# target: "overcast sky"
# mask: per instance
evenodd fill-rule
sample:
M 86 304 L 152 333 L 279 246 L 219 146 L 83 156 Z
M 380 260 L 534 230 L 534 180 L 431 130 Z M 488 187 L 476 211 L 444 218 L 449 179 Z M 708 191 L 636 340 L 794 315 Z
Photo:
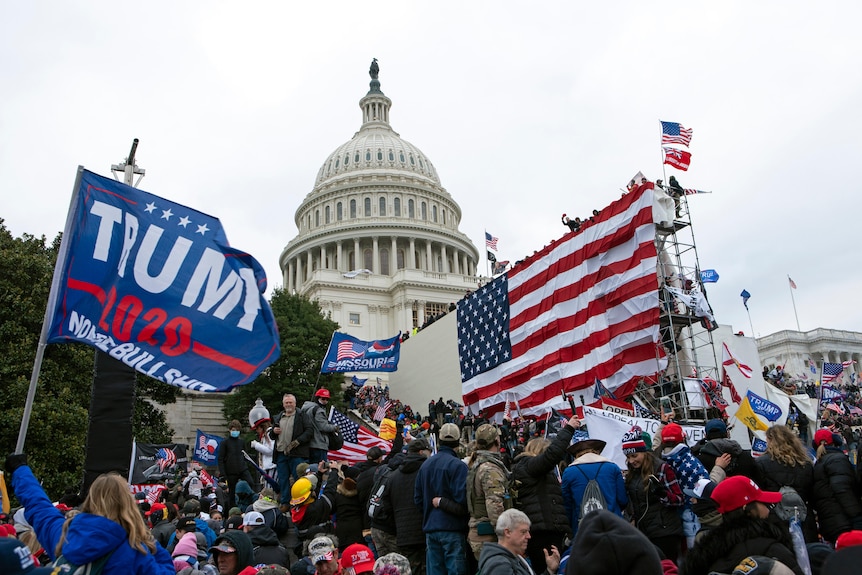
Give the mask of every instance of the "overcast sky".
M 0 25 L 0 217 L 16 237 L 24 233 L 54 237 L 63 227 L 77 164 L 104 175 L 127 156 L 132 139 L 139 137 L 138 164 L 147 171 L 140 188 L 220 217 L 232 245 L 249 252 L 265 266 L 271 287 L 282 284 L 277 256 L 297 232 L 294 215 L 326 157 L 361 127 L 360 98 L 367 92 L 371 57 L 379 59 L 381 90 L 392 99 L 392 128 L 432 159 L 444 186 L 464 210 L 460 229 L 483 251 L 483 229 L 500 237 L 498 259 L 517 260 L 564 234 L 560 214 L 585 215 L 619 197 L 621 187 L 640 169 L 651 179 L 662 178 L 659 119 L 678 122 L 694 131 L 689 172 L 667 169 L 683 186 L 715 192 L 689 198 L 701 267 L 721 274 L 708 293 L 718 321 L 750 335 L 749 320 L 738 294 L 747 288 L 752 322 L 758 336 L 796 327 L 787 275 L 799 285 L 794 294 L 802 331 L 823 327 L 861 331 L 859 226 L 862 204 L 859 136 L 862 132 L 861 4 L 857 2 L 398 2 L 134 2 L 66 0 L 4 3 Z

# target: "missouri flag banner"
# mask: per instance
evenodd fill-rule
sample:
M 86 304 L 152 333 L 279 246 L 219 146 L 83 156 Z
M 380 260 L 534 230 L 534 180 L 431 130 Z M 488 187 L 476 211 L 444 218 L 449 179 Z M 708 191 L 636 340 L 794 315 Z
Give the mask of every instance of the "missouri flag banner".
M 654 184 L 646 181 L 600 212 L 592 225 L 564 237 L 462 299 L 457 306 L 458 346 L 464 401 L 470 410 L 500 417 L 510 396 L 519 406 L 519 414 L 541 416 L 553 409 L 569 409 L 561 393 L 592 388 L 598 378 L 615 397 L 627 397 L 641 378 L 653 378 L 667 366 L 656 347 L 659 334 L 659 301 L 656 276 L 655 228 L 652 217 Z
M 230 247 L 219 219 L 81 168 L 72 202 L 62 254 L 52 285 L 48 343 L 83 342 L 149 376 L 174 386 L 201 391 L 226 391 L 249 382 L 279 357 L 279 338 L 273 314 L 264 296 L 267 281 L 263 268 L 251 255 Z
M 400 355 L 400 334 L 385 340 L 364 341 L 344 333 L 334 331 L 328 350 L 321 367 L 321 374 L 329 373 L 359 371 L 388 372 L 396 371 Z

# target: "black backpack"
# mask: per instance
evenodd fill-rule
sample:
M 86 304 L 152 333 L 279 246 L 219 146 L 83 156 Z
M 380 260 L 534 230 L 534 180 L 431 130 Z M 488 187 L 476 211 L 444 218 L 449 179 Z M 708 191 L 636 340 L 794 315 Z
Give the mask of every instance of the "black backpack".
M 581 468 L 577 465 L 574 466 L 588 481 L 581 501 L 578 520 L 582 520 L 586 515 L 595 511 L 604 510 L 608 510 L 608 505 L 597 481 L 597 478 L 604 463 L 600 463 L 595 475 L 591 480 Z
M 393 469 L 386 464 L 381 464 L 375 471 L 373 485 L 369 499 L 367 511 L 368 515 L 372 520 L 381 521 L 385 521 L 389 519 L 389 506 L 385 504 L 384 498 L 387 492 L 389 480 Z

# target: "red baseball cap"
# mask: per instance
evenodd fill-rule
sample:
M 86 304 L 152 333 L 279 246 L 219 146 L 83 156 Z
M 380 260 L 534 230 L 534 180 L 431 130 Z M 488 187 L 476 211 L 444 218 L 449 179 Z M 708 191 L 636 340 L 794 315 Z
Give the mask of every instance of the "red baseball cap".
M 158 513 L 158 516 L 163 517 L 163 512 L 166 508 L 165 504 L 159 503 L 154 503 L 151 507 L 149 511 L 145 512 L 145 516 L 149 516 L 155 513 Z
M 862 530 L 852 530 L 839 535 L 835 543 L 835 547 L 836 551 L 846 547 L 862 545 Z
M 716 486 L 710 496 L 718 505 L 718 511 L 723 514 L 738 509 L 751 502 L 760 502 L 766 504 L 774 504 L 780 502 L 782 498 L 782 494 L 778 492 L 764 491 L 752 480 L 742 475 L 727 478 Z
M 675 423 L 668 423 L 661 431 L 661 438 L 664 443 L 683 443 L 685 439 L 685 435 L 681 426 Z
M 375 560 L 373 553 L 368 547 L 360 544 L 350 544 L 341 555 L 340 565 L 343 570 L 351 566 L 355 573 L 360 573 L 373 571 Z
M 314 393 L 315 397 L 319 397 L 329 399 L 330 397 L 330 391 L 326 388 L 320 388 Z

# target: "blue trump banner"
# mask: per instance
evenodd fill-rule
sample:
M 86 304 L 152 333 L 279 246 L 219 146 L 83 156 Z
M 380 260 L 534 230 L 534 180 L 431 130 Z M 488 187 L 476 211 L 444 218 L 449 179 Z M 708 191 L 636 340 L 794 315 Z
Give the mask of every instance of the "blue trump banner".
M 713 268 L 708 270 L 702 270 L 700 273 L 701 281 L 704 283 L 716 283 L 719 279 L 719 274 Z
M 769 421 L 774 422 L 778 420 L 782 413 L 782 409 L 774 403 L 766 399 L 761 397 L 749 390 L 747 393 L 747 398 L 751 408 L 754 413 L 763 417 Z
M 366 342 L 346 334 L 334 331 L 328 350 L 321 367 L 321 373 L 360 371 L 372 371 L 389 372 L 396 371 L 400 353 L 400 334 L 390 339 Z
M 203 391 L 224 391 L 253 381 L 259 373 L 279 357 L 279 338 L 273 314 L 263 295 L 267 278 L 260 264 L 248 254 L 230 247 L 219 219 L 93 173 L 81 169 L 63 239 L 65 254 L 58 261 L 48 312 L 47 343 L 82 342 L 100 350 L 151 377 L 178 387 Z
M 196 432 L 196 439 L 192 459 L 202 463 L 206 466 L 213 466 L 217 465 L 217 461 L 220 444 L 224 438 L 216 435 L 206 433 L 198 429 Z

